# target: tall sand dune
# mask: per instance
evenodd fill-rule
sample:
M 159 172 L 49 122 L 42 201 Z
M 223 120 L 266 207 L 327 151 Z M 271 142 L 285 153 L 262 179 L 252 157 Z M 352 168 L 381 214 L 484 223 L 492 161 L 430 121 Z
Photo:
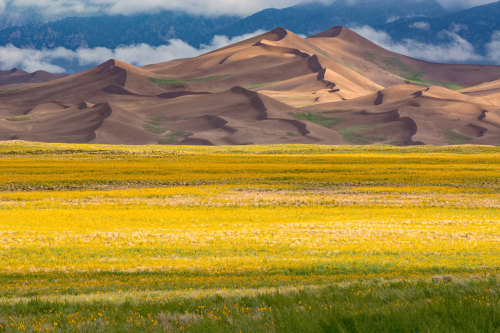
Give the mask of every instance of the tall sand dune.
M 344 27 L 335 27 L 309 38 L 302 38 L 284 28 L 278 28 L 258 36 L 191 59 L 180 59 L 139 68 L 113 59 L 87 71 L 45 82 L 32 82 L 0 90 L 0 140 L 16 139 L 37 141 L 124 144 L 158 144 L 233 145 L 303 143 L 314 144 L 379 144 L 402 145 L 433 144 L 437 145 L 468 144 L 500 145 L 500 66 L 449 65 L 424 62 L 386 50 Z

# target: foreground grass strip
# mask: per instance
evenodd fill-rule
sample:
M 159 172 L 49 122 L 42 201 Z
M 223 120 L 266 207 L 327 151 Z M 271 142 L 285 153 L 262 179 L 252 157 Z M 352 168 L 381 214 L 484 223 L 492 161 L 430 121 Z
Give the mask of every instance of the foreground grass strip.
M 437 278 L 435 282 L 409 281 L 356 283 L 342 286 L 328 286 L 320 288 L 306 288 L 295 291 L 277 291 L 260 294 L 233 294 L 229 296 L 224 293 L 171 299 L 134 297 L 126 299 L 121 303 L 102 301 L 64 302 L 49 302 L 37 299 L 14 305 L 0 304 L 0 311 L 13 311 L 0 324 L 5 331 L 16 331 L 24 329 L 66 331 L 70 330 L 97 331 L 152 331 L 156 332 L 173 331 L 204 332 L 247 331 L 304 332 L 387 331 L 410 332 L 416 331 L 493 332 L 497 331 L 499 309 L 498 302 L 497 281 L 493 280 L 459 282 Z M 187 296 L 193 295 L 188 291 Z

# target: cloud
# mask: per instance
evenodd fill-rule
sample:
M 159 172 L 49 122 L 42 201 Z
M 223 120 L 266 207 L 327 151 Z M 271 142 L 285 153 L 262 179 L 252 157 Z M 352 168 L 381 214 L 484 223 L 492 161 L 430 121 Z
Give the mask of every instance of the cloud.
M 302 3 L 317 2 L 330 3 L 336 0 L 275 0 L 271 2 L 267 0 L 253 0 L 249 1 L 233 0 L 143 0 L 139 1 L 135 0 L 0 0 L 0 13 L 4 10 L 11 12 L 16 10 L 31 9 L 35 9 L 43 15 L 47 17 L 82 16 L 101 14 L 121 14 L 148 13 L 160 10 L 176 10 L 193 14 L 210 16 L 231 15 L 246 16 L 267 8 L 283 8 Z M 494 0 L 438 0 L 444 7 L 452 10 L 471 7 L 487 3 L 494 2 Z M 355 3 L 359 0 L 349 0 L 349 3 Z
M 488 58 L 492 59 L 496 59 L 496 63 L 500 62 L 500 31 L 497 31 L 493 33 L 491 42 L 490 43 L 486 45 L 486 47 Z
M 437 0 L 443 7 L 449 10 L 454 10 L 464 8 L 469 8 L 477 6 L 495 2 L 499 0 Z
M 19 67 L 27 71 L 32 72 L 40 69 L 56 73 L 64 72 L 64 68 L 51 64 L 51 61 L 58 58 L 64 51 L 59 49 L 49 50 L 20 49 L 11 45 L 0 47 L 0 68 L 4 68 L 7 69 L 15 67 Z
M 420 59 L 437 62 L 448 63 L 488 62 L 496 63 L 500 63 L 500 58 L 491 57 L 491 55 L 484 57 L 477 53 L 473 45 L 461 37 L 457 33 L 450 31 L 443 31 L 439 34 L 443 39 L 443 43 L 438 45 L 424 43 L 409 39 L 405 39 L 399 43 L 394 42 L 390 36 L 385 32 L 376 30 L 368 26 L 365 26 L 352 29 L 366 38 L 379 45 L 385 48 L 398 53 Z M 500 33 L 498 41 L 500 45 Z M 496 44 L 491 47 L 495 48 Z
M 74 51 L 60 47 L 55 49 L 47 49 L 39 50 L 18 48 L 11 45 L 0 47 L 0 68 L 7 69 L 18 67 L 30 72 L 38 70 L 44 70 L 56 73 L 67 72 L 69 68 L 85 68 L 99 64 L 111 58 L 118 59 L 137 66 L 143 66 L 149 64 L 163 62 L 175 59 L 193 57 L 227 46 L 263 33 L 263 29 L 252 33 L 232 38 L 225 36 L 215 36 L 209 45 L 203 45 L 199 48 L 194 48 L 182 40 L 174 39 L 165 44 L 157 47 L 144 44 L 126 46 L 110 49 L 102 47 L 92 48 L 81 48 Z M 424 43 L 413 40 L 406 39 L 396 44 L 386 32 L 376 30 L 368 26 L 364 26 L 352 29 L 380 46 L 398 53 L 428 61 L 458 63 L 480 63 L 484 62 L 495 63 L 500 63 L 500 30 L 494 33 L 491 41 L 486 47 L 487 54 L 483 56 L 479 55 L 471 44 L 453 31 L 444 31 L 440 33 L 445 42 L 438 45 Z
M 430 30 L 430 24 L 427 22 L 415 22 L 408 27 L 413 28 L 421 30 Z
M 215 36 L 210 45 L 203 45 L 198 49 L 191 46 L 185 42 L 177 39 L 170 40 L 168 44 L 156 47 L 145 44 L 141 44 L 128 46 L 124 46 L 114 49 L 110 49 L 102 47 L 94 48 L 81 48 L 74 51 L 61 47 L 54 49 L 35 50 L 33 49 L 22 49 L 11 45 L 0 47 L 0 68 L 9 69 L 14 67 L 18 67 L 29 72 L 33 72 L 39 70 L 44 70 L 55 73 L 67 72 L 67 69 L 54 63 L 74 63 L 81 67 L 87 67 L 99 64 L 109 59 L 113 58 L 118 59 L 137 66 L 143 66 L 149 64 L 163 62 L 180 58 L 194 57 L 249 38 L 264 33 L 263 29 L 251 33 L 231 38 L 224 36 Z
M 20 0 L 0 0 L 0 12 L 2 2 L 7 2 L 12 10 L 29 8 L 37 10 L 47 17 L 56 17 L 76 15 L 114 14 L 122 14 L 149 13 L 160 10 L 173 10 L 185 12 L 192 14 L 210 16 L 228 15 L 246 16 L 267 8 L 283 8 L 295 5 L 300 3 L 315 2 L 320 2 L 327 3 L 335 0 L 276 0 L 271 3 L 267 0 L 254 0 L 250 1 L 232 0 L 145 0 L 138 1 L 134 0 Z

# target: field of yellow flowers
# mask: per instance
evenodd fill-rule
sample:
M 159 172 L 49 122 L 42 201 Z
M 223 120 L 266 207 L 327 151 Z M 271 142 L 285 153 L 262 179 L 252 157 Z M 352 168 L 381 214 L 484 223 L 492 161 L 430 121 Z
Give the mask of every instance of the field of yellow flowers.
M 274 146 L 225 147 L 103 146 L 0 142 L 0 331 L 99 331 L 278 332 L 375 332 L 386 331 L 411 332 L 500 332 L 500 148 L 471 146 L 394 148 L 390 147 Z

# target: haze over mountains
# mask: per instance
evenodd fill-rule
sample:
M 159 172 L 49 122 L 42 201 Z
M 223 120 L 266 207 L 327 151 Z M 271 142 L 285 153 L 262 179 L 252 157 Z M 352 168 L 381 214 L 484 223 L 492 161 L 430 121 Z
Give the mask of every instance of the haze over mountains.
M 150 65 L 140 68 L 114 59 L 86 71 L 45 83 L 6 87 L 0 93 L 0 138 L 52 142 L 72 142 L 126 144 L 199 144 L 206 145 L 303 143 L 326 144 L 380 144 L 403 145 L 428 144 L 445 145 L 466 143 L 500 145 L 500 66 L 445 65 L 416 60 L 384 49 L 346 28 L 338 26 L 308 38 L 302 38 L 290 31 L 280 28 L 197 57 Z

